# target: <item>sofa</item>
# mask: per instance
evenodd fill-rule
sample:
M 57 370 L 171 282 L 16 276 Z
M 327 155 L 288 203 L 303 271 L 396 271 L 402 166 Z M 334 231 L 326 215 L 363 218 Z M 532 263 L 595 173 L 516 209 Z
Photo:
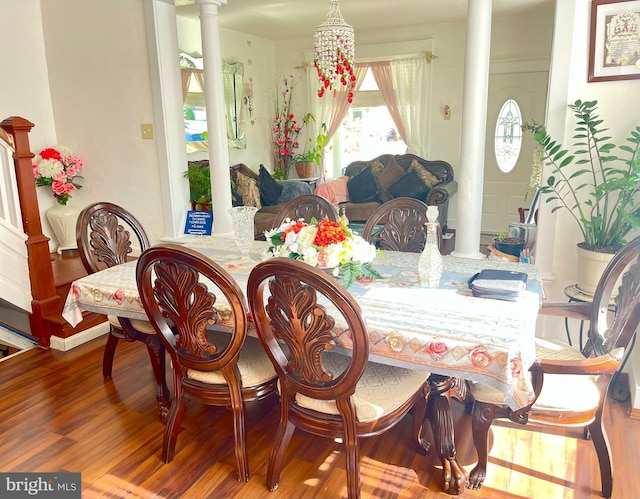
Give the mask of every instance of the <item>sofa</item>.
M 259 207 L 254 219 L 254 233 L 259 239 L 265 230 L 270 230 L 277 214 L 287 202 L 301 195 L 313 193 L 313 189 L 308 183 L 297 180 L 275 180 L 264 166 L 260 164 L 259 173 L 255 172 L 242 163 L 230 167 L 230 176 L 235 185 L 234 195 L 237 201 L 233 204 L 241 204 Z
M 258 208 L 255 218 L 254 229 L 256 236 L 260 236 L 265 230 L 269 230 L 278 212 L 290 200 L 301 195 L 313 193 L 313 189 L 308 183 L 297 180 L 275 180 L 261 164 L 258 174 L 244 164 L 238 164 L 230 167 L 230 178 L 232 182 L 232 206 L 254 206 Z M 209 160 L 188 161 L 188 169 L 195 168 L 190 182 L 191 209 L 211 211 L 211 191 L 209 185 Z
M 338 207 L 341 213 L 343 208 L 350 222 L 364 223 L 382 203 L 397 197 L 411 197 L 439 207 L 439 221 L 444 233 L 447 228 L 447 221 L 449 200 L 456 193 L 458 188 L 451 165 L 441 160 L 426 160 L 412 154 L 395 155 L 385 154 L 368 161 L 354 161 L 347 166 L 342 177 L 319 185 L 314 193 L 321 195 Z

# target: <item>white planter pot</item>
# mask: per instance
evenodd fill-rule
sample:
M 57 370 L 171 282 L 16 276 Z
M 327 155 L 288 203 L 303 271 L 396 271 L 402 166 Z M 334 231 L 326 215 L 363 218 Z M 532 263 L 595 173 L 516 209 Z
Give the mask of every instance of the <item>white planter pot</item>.
M 578 268 L 577 287 L 582 291 L 590 295 L 594 294 L 599 280 L 608 264 L 615 255 L 610 253 L 602 253 L 586 250 L 577 246 L 578 256 Z M 617 285 L 614 290 L 613 295 L 617 295 Z
M 61 254 L 63 250 L 77 249 L 76 236 L 76 222 L 79 215 L 79 209 L 72 205 L 63 205 L 57 204 L 49 209 L 46 214 L 48 220 L 57 239 L 59 244 L 56 253 Z

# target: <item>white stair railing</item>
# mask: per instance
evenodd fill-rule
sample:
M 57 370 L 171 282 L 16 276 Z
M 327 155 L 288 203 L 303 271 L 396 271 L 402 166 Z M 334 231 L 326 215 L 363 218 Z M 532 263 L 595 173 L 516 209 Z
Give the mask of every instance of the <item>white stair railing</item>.
M 13 156 L 13 138 L 0 128 L 0 298 L 30 313 L 32 299 L 29 274 L 28 256 L 26 242 L 28 236 L 24 233 Z

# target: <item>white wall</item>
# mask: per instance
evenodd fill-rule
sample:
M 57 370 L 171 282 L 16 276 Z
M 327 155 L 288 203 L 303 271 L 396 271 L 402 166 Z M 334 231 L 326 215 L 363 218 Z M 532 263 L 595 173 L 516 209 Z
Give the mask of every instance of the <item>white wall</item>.
M 72 147 L 85 163 L 83 189 L 73 196 L 72 202 L 80 208 L 94 201 L 111 201 L 132 211 L 141 221 L 154 242 L 164 235 L 164 225 L 157 154 L 155 140 L 143 140 L 140 127 L 142 123 L 154 123 L 149 67 L 144 26 L 143 0 L 60 0 L 55 2 L 42 1 L 42 19 L 53 106 L 59 143 Z
M 53 111 L 49 89 L 49 79 L 45 57 L 45 44 L 41 23 L 40 0 L 4 0 L 2 4 L 2 14 L 0 18 L 0 38 L 2 42 L 2 76 L 0 83 L 0 121 L 7 117 L 17 115 L 27 119 L 36 125 L 30 135 L 31 144 L 38 143 L 55 143 L 56 139 Z
M 2 77 L 0 81 L 0 121 L 11 116 L 20 116 L 35 124 L 29 136 L 32 151 L 44 145 L 52 145 L 57 143 L 53 108 L 49 88 L 49 78 L 45 56 L 45 44 L 41 22 L 40 0 L 5 0 L 2 4 L 2 15 L 0 15 L 0 42 L 3 47 L 2 60 Z M 41 187 L 38 191 L 40 207 L 49 207 L 53 205 L 53 197 L 47 189 Z M 42 223 L 46 236 L 54 237 L 44 216 Z

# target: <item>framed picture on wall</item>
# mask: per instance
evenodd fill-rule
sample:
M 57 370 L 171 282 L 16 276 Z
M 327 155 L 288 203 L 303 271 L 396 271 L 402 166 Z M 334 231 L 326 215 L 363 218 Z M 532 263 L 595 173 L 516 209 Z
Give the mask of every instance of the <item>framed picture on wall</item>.
M 592 0 L 588 81 L 592 82 L 636 79 L 640 79 L 640 0 Z

